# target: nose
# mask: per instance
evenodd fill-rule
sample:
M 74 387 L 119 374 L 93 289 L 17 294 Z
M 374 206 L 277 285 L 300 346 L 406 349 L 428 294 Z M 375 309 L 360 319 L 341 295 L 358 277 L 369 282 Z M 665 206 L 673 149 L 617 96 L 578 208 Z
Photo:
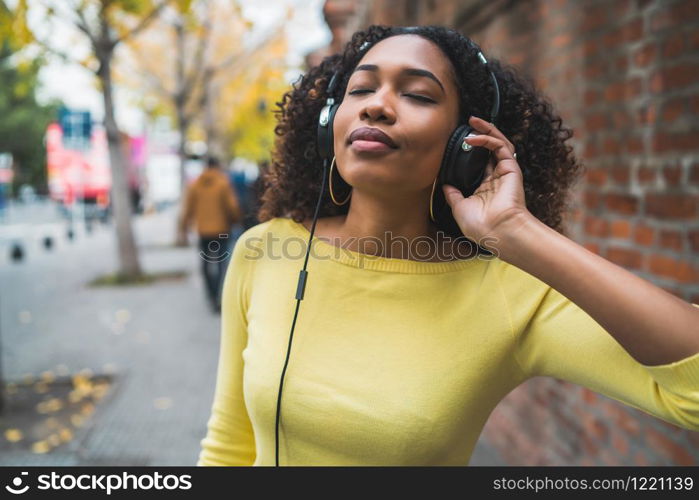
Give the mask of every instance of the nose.
M 394 108 L 391 102 L 387 91 L 377 90 L 375 93 L 368 96 L 360 113 L 360 118 L 363 120 L 376 121 L 383 121 L 389 123 L 395 122 L 396 117 Z

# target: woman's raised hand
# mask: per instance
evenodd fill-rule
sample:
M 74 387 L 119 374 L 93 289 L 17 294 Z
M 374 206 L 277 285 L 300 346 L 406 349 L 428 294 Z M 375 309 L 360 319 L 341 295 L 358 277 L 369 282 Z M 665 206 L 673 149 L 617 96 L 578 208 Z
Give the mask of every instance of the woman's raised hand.
M 517 223 L 520 218 L 531 215 L 526 208 L 522 172 L 514 156 L 515 149 L 512 143 L 491 123 L 472 115 L 468 122 L 480 135 L 470 137 L 466 140 L 471 145 L 485 147 L 491 151 L 491 159 L 486 169 L 483 181 L 471 196 L 465 198 L 459 190 L 453 186 L 446 184 L 442 186 L 445 197 L 452 210 L 453 217 L 464 235 L 476 243 L 486 237 L 499 239 L 505 237 L 509 226 Z M 488 246 L 497 248 L 497 243 Z

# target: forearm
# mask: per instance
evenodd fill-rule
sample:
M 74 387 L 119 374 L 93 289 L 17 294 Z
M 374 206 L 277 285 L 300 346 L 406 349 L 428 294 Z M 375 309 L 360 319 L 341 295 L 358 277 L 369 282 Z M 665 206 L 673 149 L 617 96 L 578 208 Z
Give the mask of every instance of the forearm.
M 680 360 L 699 352 L 699 309 L 619 266 L 601 257 L 555 231 L 528 213 L 503 229 L 494 244 L 499 258 L 523 270 L 551 286 L 585 311 L 623 346 L 639 362 L 646 365 L 660 365 Z

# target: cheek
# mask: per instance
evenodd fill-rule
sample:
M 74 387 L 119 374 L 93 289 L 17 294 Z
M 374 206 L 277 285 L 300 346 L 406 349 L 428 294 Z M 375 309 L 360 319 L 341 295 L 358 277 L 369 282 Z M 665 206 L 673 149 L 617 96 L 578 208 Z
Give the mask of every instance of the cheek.
M 341 151 L 345 146 L 345 138 L 349 132 L 348 127 L 349 127 L 348 116 L 349 118 L 348 107 L 344 105 L 340 105 L 335 114 L 333 122 L 333 139 L 335 151 Z

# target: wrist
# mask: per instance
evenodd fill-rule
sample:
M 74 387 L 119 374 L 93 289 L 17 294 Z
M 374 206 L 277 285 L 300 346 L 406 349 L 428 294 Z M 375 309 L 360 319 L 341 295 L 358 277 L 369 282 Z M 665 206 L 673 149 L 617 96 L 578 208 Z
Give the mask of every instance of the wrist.
M 490 232 L 484 240 L 487 244 L 486 248 L 492 251 L 495 256 L 509 263 L 514 263 L 517 257 L 522 255 L 528 244 L 533 238 L 537 238 L 536 234 L 538 227 L 544 224 L 536 218 L 529 211 L 524 210 L 509 217 Z

